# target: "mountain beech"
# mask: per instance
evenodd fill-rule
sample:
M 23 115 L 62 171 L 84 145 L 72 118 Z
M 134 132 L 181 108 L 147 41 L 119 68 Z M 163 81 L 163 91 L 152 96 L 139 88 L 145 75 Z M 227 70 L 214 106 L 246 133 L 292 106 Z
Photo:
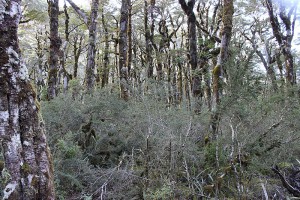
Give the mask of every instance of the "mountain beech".
M 91 91 L 94 89 L 95 83 L 95 65 L 96 45 L 96 36 L 97 20 L 99 4 L 99 0 L 93 0 L 91 4 L 91 13 L 89 19 L 86 15 L 72 0 L 67 0 L 76 12 L 87 26 L 89 31 L 88 49 L 87 56 L 87 65 L 85 75 L 86 75 L 85 79 L 87 90 L 87 91 Z
M 121 98 L 125 100 L 128 100 L 129 96 L 128 81 L 128 68 L 127 63 L 128 43 L 128 37 L 127 33 L 128 29 L 128 24 L 129 12 L 130 0 L 122 0 L 121 13 L 120 23 L 119 42 L 119 64 L 120 82 L 121 94 Z
M 18 27 L 21 16 L 21 0 L 0 0 L 0 7 L 0 86 L 0 134 L 5 164 L 5 168 L 9 174 L 9 178 L 4 184 L 3 199 L 17 200 L 20 199 L 42 199 L 55 200 L 54 188 L 52 159 L 46 140 L 45 129 L 40 114 L 35 92 L 30 82 L 27 69 L 22 60 L 18 42 Z
M 294 34 L 294 32 L 296 17 L 297 7 L 298 1 L 294 1 L 293 5 L 292 6 L 288 11 L 288 13 L 286 13 L 286 8 L 283 2 L 279 2 L 279 16 L 285 28 L 282 31 L 282 26 L 280 25 L 279 20 L 277 15 L 274 11 L 273 1 L 271 0 L 266 0 L 265 3 L 268 10 L 269 17 L 273 33 L 280 47 L 281 52 L 284 57 L 286 72 L 286 82 L 291 85 L 297 84 L 296 83 L 296 74 L 294 70 L 294 59 L 292 54 L 291 45 Z M 293 19 L 291 19 L 292 15 L 294 15 Z
M 219 109 L 222 91 L 221 87 L 222 81 L 223 83 L 224 69 L 225 65 L 228 60 L 229 54 L 229 46 L 232 33 L 233 19 L 234 8 L 233 4 L 233 0 L 224 0 L 223 5 L 222 22 L 223 26 L 221 32 L 221 39 L 220 52 L 217 61 L 217 63 L 213 70 L 213 105 L 212 103 L 213 109 L 212 121 L 211 128 L 212 126 L 213 135 L 216 136 L 217 130 L 217 126 L 219 119 Z
M 187 4 L 184 0 L 179 0 L 181 7 L 187 16 L 188 18 L 188 30 L 189 48 L 189 52 L 188 57 L 189 55 L 189 61 L 192 71 L 192 91 L 194 96 L 199 96 L 201 93 L 201 74 L 197 74 L 195 73 L 197 69 L 198 62 L 197 47 L 196 26 L 196 17 L 193 10 L 196 2 L 195 0 L 189 0 Z
M 58 0 L 48 0 L 48 10 L 50 21 L 50 48 L 49 65 L 48 80 L 48 84 L 47 99 L 50 100 L 57 96 L 58 79 L 59 63 L 59 55 L 60 51 L 61 41 L 60 37 L 58 35 L 58 19 L 59 11 Z

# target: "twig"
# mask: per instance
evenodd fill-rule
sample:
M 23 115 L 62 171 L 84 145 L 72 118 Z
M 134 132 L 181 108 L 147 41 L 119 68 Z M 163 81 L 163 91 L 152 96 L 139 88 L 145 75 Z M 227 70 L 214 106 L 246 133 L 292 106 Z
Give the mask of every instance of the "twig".
M 292 194 L 296 197 L 300 197 L 300 188 L 296 188 L 291 185 L 286 179 L 283 174 L 279 171 L 279 169 L 277 165 L 276 164 L 273 168 L 272 166 L 272 171 L 273 171 L 279 176 L 284 187 Z
M 268 200 L 268 196 L 266 188 L 264 184 L 264 183 L 261 182 L 262 189 L 265 197 L 265 200 Z

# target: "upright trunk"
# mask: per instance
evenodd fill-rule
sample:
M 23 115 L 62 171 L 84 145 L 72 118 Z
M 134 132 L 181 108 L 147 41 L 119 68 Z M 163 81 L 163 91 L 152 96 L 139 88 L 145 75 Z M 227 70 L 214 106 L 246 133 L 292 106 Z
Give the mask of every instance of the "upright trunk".
M 65 35 L 66 41 L 69 41 L 69 23 L 70 19 L 67 9 L 66 0 L 64 0 L 64 7 L 65 21 Z
M 57 96 L 58 77 L 59 63 L 59 53 L 61 44 L 61 40 L 59 36 L 58 35 L 58 19 L 59 11 L 58 0 L 48 0 L 48 9 L 50 20 L 50 50 L 49 65 L 48 80 L 48 84 L 47 99 L 50 100 Z
M 79 36 L 78 34 L 74 36 L 73 55 L 74 53 L 74 63 L 73 78 L 76 79 L 78 74 L 79 60 L 80 55 L 82 50 L 82 46 L 83 36 L 81 35 Z M 79 43 L 78 41 L 79 38 Z
M 128 46 L 127 63 L 129 79 L 131 78 L 131 72 L 132 56 L 132 7 L 131 2 L 129 2 L 128 9 L 128 29 L 127 33 L 128 39 Z
M 38 30 L 36 34 L 36 41 L 37 43 L 36 54 L 38 58 L 38 62 L 37 77 L 36 84 L 37 92 L 37 96 L 38 100 L 41 100 L 41 96 L 42 90 L 45 85 L 43 74 L 44 71 L 43 60 L 44 55 L 43 50 L 42 35 L 42 31 Z
M 128 23 L 128 18 L 129 14 L 128 13 L 128 9 L 130 4 L 130 0 L 122 0 L 121 13 L 120 23 L 119 42 L 119 64 L 120 82 L 121 96 L 124 100 L 128 100 L 129 96 L 128 81 L 128 73 L 127 58 L 128 45 L 127 43 L 128 39 L 127 35 Z
M 67 54 L 67 49 L 69 42 L 69 15 L 67 11 L 66 1 L 64 0 L 64 4 L 65 22 L 65 40 L 66 40 L 61 51 L 61 57 L 63 81 L 63 90 L 65 94 L 68 90 L 69 81 L 72 77 L 72 75 L 68 73 L 66 69 L 65 70 L 65 65 L 68 53 Z
M 221 91 L 221 86 L 223 81 L 222 79 L 224 72 L 225 63 L 228 61 L 229 45 L 232 33 L 233 18 L 234 8 L 233 4 L 233 0 L 224 0 L 223 10 L 222 17 L 222 21 L 223 25 L 221 43 L 220 49 L 220 53 L 217 61 L 217 65 L 214 67 L 213 72 L 213 102 L 212 106 L 213 111 L 211 127 L 212 127 L 213 135 L 216 136 L 217 132 L 217 128 L 220 115 L 219 112 L 220 101 L 222 90 Z
M 108 31 L 107 24 L 105 21 L 104 11 L 102 9 L 102 24 L 104 31 L 105 48 L 104 51 L 104 60 L 103 69 L 101 71 L 101 86 L 102 88 L 106 85 L 108 84 L 109 68 L 108 70 L 109 60 L 109 35 Z
M 91 10 L 92 8 L 91 13 L 89 21 L 89 27 L 88 25 L 89 31 L 89 35 L 88 50 L 87 55 L 88 55 L 86 71 L 86 83 L 87 91 L 91 91 L 94 89 L 95 81 L 95 61 L 96 47 L 95 42 L 96 44 L 96 29 L 97 21 L 96 21 L 98 13 L 99 1 L 100 0 L 94 0 L 92 1 Z
M 195 4 L 195 0 L 189 0 L 188 4 L 186 4 L 185 0 L 179 0 L 181 7 L 185 13 L 188 17 L 188 28 L 189 48 L 189 61 L 192 71 L 192 91 L 194 96 L 197 97 L 201 94 L 201 74 L 197 68 L 198 57 L 197 54 L 197 47 L 196 26 L 196 18 L 194 13 L 193 10 Z
M 153 66 L 152 57 L 151 38 L 150 39 L 151 35 L 150 28 L 148 24 L 148 4 L 147 0 L 144 0 L 144 21 L 145 39 L 146 51 L 145 62 L 147 69 L 147 74 L 148 78 L 152 78 L 153 76 Z
M 44 126 L 39 114 L 39 108 L 37 104 L 36 95 L 30 83 L 27 68 L 22 62 L 21 55 L 18 43 L 18 37 L 17 32 L 21 14 L 21 0 L 2 0 L 0 4 L 1 9 L 0 14 L 0 77 L 0 134 L 5 163 L 5 167 L 10 175 L 10 177 L 5 184 L 3 192 L 3 199 L 9 199 L 13 200 L 24 199 L 46 199 L 55 200 L 54 188 L 52 159 L 47 145 Z

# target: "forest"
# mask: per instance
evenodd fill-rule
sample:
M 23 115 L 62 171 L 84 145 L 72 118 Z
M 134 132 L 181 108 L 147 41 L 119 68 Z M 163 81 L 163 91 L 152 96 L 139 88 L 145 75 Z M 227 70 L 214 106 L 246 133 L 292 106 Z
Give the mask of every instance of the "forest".
M 112 199 L 137 200 L 256 199 L 300 199 L 300 25 L 299 0 L 76 0 L 0 0 L 0 182 L 1 198 L 12 200 L 42 199 L 47 200 L 101 200 Z

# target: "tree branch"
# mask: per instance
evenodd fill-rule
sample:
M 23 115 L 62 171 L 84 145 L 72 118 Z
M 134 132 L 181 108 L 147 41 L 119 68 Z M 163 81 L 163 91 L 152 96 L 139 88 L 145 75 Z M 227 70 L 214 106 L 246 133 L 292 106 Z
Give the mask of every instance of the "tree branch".
M 85 11 L 83 11 L 71 0 L 67 0 L 68 2 L 72 7 L 78 15 L 79 15 L 86 25 L 88 25 L 88 18 L 84 12 Z
M 300 197 L 300 188 L 293 187 L 286 179 L 283 174 L 279 171 L 279 169 L 277 165 L 276 164 L 273 168 L 272 166 L 272 171 L 276 173 L 280 178 L 283 185 L 288 191 L 296 197 Z

